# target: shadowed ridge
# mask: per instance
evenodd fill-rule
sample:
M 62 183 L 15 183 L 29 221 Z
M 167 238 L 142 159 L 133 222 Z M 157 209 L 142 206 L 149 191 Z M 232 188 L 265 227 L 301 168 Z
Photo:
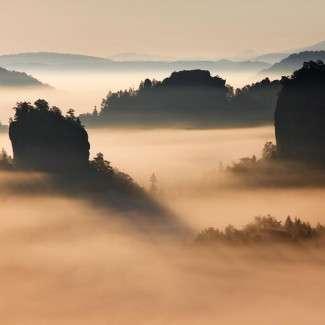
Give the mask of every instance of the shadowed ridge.
M 185 70 L 174 72 L 168 77 L 161 81 L 146 79 L 142 81 L 137 89 L 122 90 L 115 92 L 110 92 L 102 102 L 100 110 L 95 109 L 92 113 L 80 114 L 80 119 L 88 127 L 122 127 L 153 128 L 157 127 L 180 128 L 211 128 L 234 127 L 265 125 L 272 122 L 278 93 L 281 87 L 280 81 L 271 81 L 267 78 L 259 82 L 234 90 L 231 86 L 227 85 L 225 80 L 217 76 L 212 76 L 210 72 L 205 70 Z
M 305 51 L 297 53 L 292 54 L 287 56 L 278 62 L 274 64 L 269 68 L 262 70 L 261 75 L 268 75 L 272 74 L 279 75 L 290 75 L 295 71 L 302 68 L 304 62 L 307 62 L 321 60 L 325 60 L 325 53 L 324 49 L 319 51 Z
M 0 87 L 8 88 L 15 87 L 36 87 L 52 89 L 49 85 L 43 83 L 37 79 L 32 76 L 25 73 L 26 72 L 11 71 L 6 69 L 2 67 L 0 67 Z
M 115 210 L 131 220 L 133 226 L 144 228 L 148 227 L 152 230 L 163 230 L 167 233 L 187 233 L 187 229 L 181 223 L 174 214 L 151 197 L 148 193 L 132 180 L 130 176 L 111 167 L 110 162 L 105 160 L 103 154 L 99 153 L 93 160 L 89 160 L 89 149 L 88 134 L 71 109 L 65 117 L 58 108 L 49 106 L 45 100 L 37 100 L 34 105 L 27 103 L 18 103 L 15 108 L 16 112 L 14 119 L 10 122 L 10 139 L 12 143 L 14 155 L 12 170 L 45 172 L 45 177 L 36 179 L 36 181 L 26 181 L 11 185 L 13 193 L 34 194 L 53 194 L 85 200 L 96 208 L 100 209 Z
M 319 61 L 315 62 L 311 61 L 304 64 L 303 68 L 297 71 L 289 78 L 283 78 L 282 81 L 283 88 L 279 95 L 275 116 L 275 129 L 277 144 L 278 158 L 300 161 L 304 161 L 315 162 L 325 164 L 325 91 L 325 66 L 323 62 Z

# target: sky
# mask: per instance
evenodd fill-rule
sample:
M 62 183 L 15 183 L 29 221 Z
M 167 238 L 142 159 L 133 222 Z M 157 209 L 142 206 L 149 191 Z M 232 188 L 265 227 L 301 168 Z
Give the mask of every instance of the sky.
M 325 20 L 323 16 L 325 5 L 325 0 L 161 0 L 54 0 L 0 0 L 0 54 L 33 51 L 50 51 L 87 54 L 105 57 L 120 53 L 136 53 L 177 58 L 192 58 L 196 57 L 219 58 L 227 57 L 232 58 L 277 51 L 288 50 L 311 45 L 325 39 Z

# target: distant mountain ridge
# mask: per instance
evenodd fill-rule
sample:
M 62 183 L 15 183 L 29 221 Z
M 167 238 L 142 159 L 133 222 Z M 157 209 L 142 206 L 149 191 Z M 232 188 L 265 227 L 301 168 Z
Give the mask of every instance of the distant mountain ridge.
M 278 52 L 280 53 L 270 53 L 258 56 L 254 59 L 259 60 L 265 62 L 267 62 L 271 64 L 274 64 L 280 61 L 289 55 L 289 53 L 282 53 Z
M 284 59 L 290 55 L 296 53 L 314 51 L 325 51 L 325 41 L 321 41 L 317 43 L 310 46 L 305 47 L 287 51 L 281 52 L 268 53 L 252 58 L 252 60 L 263 61 L 272 64 L 274 64 Z
M 76 54 L 70 54 L 51 52 L 25 52 L 27 53 L 8 54 L 0 55 L 0 65 L 16 64 L 20 63 L 31 64 L 44 64 L 46 65 L 51 64 L 55 65 L 56 64 L 91 63 L 95 63 L 112 62 L 112 60 L 104 58 L 92 56 Z
M 290 55 L 284 59 L 277 63 L 273 65 L 269 68 L 262 71 L 263 75 L 275 74 L 276 75 L 285 75 L 290 74 L 296 70 L 300 69 L 303 66 L 304 62 L 315 61 L 325 61 L 325 51 L 306 51 Z
M 227 60 L 209 61 L 191 60 L 169 61 L 114 61 L 109 59 L 91 56 L 76 54 L 71 54 L 44 52 L 37 52 L 33 53 L 25 53 L 0 55 L 0 65 L 6 68 L 32 72 L 38 69 L 63 70 L 74 70 L 115 71 L 147 71 L 151 70 L 158 71 L 169 71 L 199 69 L 203 69 L 220 72 L 227 71 L 250 72 L 255 73 L 270 66 L 268 63 L 256 61 L 240 61 L 242 62 Z
M 322 42 L 319 42 L 311 46 L 305 47 L 298 50 L 299 52 L 314 51 L 325 51 L 325 41 L 320 41 Z

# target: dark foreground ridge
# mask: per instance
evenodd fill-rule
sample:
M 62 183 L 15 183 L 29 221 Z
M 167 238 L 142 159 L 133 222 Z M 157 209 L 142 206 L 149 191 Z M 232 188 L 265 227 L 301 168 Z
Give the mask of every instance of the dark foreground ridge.
M 111 93 L 104 99 L 99 113 L 96 108 L 93 113 L 80 115 L 82 122 L 89 127 L 103 127 L 108 126 L 115 127 L 171 127 L 194 128 L 236 127 L 268 124 L 272 122 L 277 96 L 281 86 L 280 81 L 272 81 L 265 79 L 260 82 L 235 90 L 226 84 L 225 80 L 217 76 L 212 76 L 208 70 L 186 70 L 172 73 L 169 77 L 161 81 L 147 79 L 141 83 L 137 91 L 133 89 Z
M 46 179 L 38 184 L 19 184 L 19 190 L 27 192 L 37 191 L 42 192 L 50 191 L 61 195 L 84 199 L 91 203 L 96 207 L 114 209 L 134 217 L 134 220 L 144 218 L 149 225 L 148 221 L 169 227 L 181 228 L 172 214 L 165 209 L 152 198 L 127 175 L 115 169 L 104 158 L 103 154 L 99 153 L 93 160 L 89 160 L 89 145 L 87 132 L 71 109 L 65 117 L 57 107 L 50 107 L 45 100 L 37 100 L 34 105 L 25 102 L 17 104 L 15 116 L 10 125 L 10 139 L 12 143 L 14 156 L 12 163 L 6 155 L 2 154 L 4 165 L 12 165 L 11 170 L 34 171 L 45 173 Z

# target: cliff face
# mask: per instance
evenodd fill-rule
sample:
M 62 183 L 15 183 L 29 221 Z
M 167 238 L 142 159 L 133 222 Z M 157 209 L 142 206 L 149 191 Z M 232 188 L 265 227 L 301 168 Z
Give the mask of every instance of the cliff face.
M 15 163 L 20 167 L 44 171 L 66 171 L 87 168 L 89 159 L 89 152 L 90 146 L 88 140 L 88 134 L 77 118 L 75 118 L 72 111 L 66 116 L 63 116 L 58 108 L 54 107 L 50 108 L 46 102 L 42 100 L 38 100 L 34 106 L 27 103 L 18 103 L 14 119 L 10 124 L 9 135 L 12 144 Z
M 303 68 L 297 71 L 289 78 L 282 78 L 283 87 L 280 93 L 275 114 L 275 129 L 277 145 L 277 149 L 279 158 L 303 161 L 311 161 L 325 164 L 325 66 L 322 62 L 309 62 L 304 64 Z

